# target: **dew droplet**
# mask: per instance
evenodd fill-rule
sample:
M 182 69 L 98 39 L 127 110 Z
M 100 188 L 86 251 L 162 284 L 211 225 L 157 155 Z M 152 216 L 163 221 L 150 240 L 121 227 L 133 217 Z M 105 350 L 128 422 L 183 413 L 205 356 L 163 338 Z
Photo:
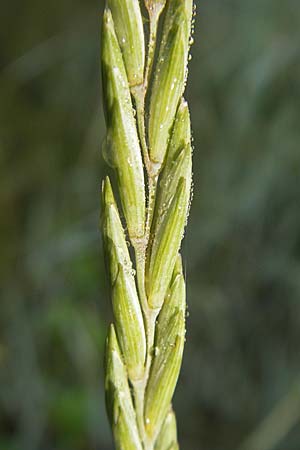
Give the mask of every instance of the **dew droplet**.
M 157 356 L 158 355 L 160 351 L 158 347 L 156 347 L 158 346 L 154 347 L 154 355 Z

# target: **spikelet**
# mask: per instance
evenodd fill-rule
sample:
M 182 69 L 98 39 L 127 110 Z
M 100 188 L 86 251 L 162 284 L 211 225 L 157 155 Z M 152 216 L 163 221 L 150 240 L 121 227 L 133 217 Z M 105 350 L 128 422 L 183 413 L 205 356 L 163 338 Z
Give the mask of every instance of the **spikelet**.
M 152 161 L 162 165 L 164 160 L 173 123 L 179 101 L 184 91 L 186 81 L 188 56 L 190 41 L 191 24 L 192 14 L 192 0 L 173 0 L 168 2 L 168 5 L 163 27 L 163 31 L 158 60 L 154 75 L 154 81 L 151 95 L 150 106 L 149 129 L 149 137 L 150 157 Z

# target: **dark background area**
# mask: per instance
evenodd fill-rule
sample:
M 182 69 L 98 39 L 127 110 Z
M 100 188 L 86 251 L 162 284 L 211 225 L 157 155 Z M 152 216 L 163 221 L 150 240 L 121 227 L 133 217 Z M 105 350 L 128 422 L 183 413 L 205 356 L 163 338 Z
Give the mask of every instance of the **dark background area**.
M 185 358 L 175 400 L 182 450 L 300 450 L 300 57 L 300 8 L 298 0 L 199 0 L 187 96 L 191 106 L 194 140 L 194 199 L 183 249 L 187 278 L 189 314 Z M 112 450 L 112 444 L 104 407 L 102 362 L 105 334 L 111 317 L 99 230 L 99 186 L 105 169 L 99 150 L 105 132 L 100 84 L 99 27 L 103 1 L 62 0 L 54 2 L 12 0 L 1 4 L 0 51 L 0 232 L 1 315 L 0 322 L 0 450 Z

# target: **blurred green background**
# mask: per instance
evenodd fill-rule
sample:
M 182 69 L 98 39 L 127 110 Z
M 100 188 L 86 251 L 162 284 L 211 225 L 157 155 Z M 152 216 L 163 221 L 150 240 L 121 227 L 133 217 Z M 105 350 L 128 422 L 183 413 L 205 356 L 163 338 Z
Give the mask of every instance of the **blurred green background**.
M 190 102 L 194 134 L 194 199 L 183 250 L 187 276 L 189 313 L 185 360 L 175 399 L 181 446 L 185 450 L 300 450 L 300 83 L 300 0 L 199 0 L 187 98 Z M 54 2 L 12 0 L 1 4 L 0 51 L 0 211 L 1 223 L 0 246 L 1 300 L 0 337 L 0 450 L 113 450 L 104 407 L 102 363 L 105 334 L 111 317 L 98 224 L 100 182 L 105 170 L 99 149 L 105 132 L 101 100 L 99 57 L 99 23 L 104 1 L 61 0 Z

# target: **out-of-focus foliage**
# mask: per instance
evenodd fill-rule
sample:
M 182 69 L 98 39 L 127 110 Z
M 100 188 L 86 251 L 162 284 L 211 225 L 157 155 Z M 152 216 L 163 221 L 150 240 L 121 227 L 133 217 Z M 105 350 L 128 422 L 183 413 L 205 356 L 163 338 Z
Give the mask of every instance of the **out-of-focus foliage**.
M 211 0 L 197 2 L 198 12 L 188 90 L 194 134 L 194 199 L 184 249 L 187 274 L 189 312 L 187 342 L 183 371 L 175 398 L 182 448 L 186 450 L 299 450 L 300 440 L 300 206 L 300 9 L 298 0 Z M 104 134 L 99 65 L 99 17 L 103 5 L 101 1 L 5 2 L 1 6 L 0 51 L 0 214 L 1 219 L 0 248 L 1 304 L 0 333 L 0 450 L 112 450 L 112 445 L 104 409 L 102 364 L 104 336 L 111 314 L 107 296 L 101 245 L 98 229 L 100 181 L 102 177 L 100 146 Z

